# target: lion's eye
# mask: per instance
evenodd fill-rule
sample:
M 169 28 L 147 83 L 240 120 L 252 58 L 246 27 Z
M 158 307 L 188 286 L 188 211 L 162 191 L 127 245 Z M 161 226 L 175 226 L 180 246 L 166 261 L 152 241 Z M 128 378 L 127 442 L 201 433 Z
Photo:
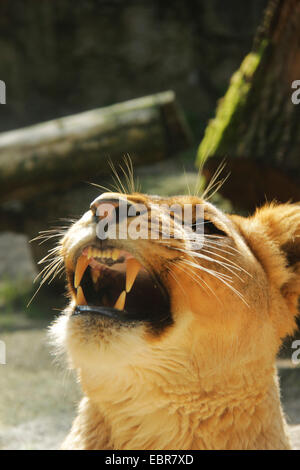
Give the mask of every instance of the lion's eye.
M 116 219 L 119 223 L 125 219 L 123 218 L 128 218 L 137 217 L 142 215 L 146 212 L 145 208 L 140 206 L 140 205 L 127 204 L 121 211 L 120 206 L 115 207 Z
M 227 236 L 227 234 L 222 230 L 217 227 L 213 222 L 209 220 L 205 220 L 204 223 L 204 234 L 220 236 Z
M 193 231 L 198 231 L 203 230 L 204 234 L 210 235 L 223 236 L 223 237 L 228 235 L 227 234 L 216 226 L 212 221 L 208 220 L 204 220 L 199 221 L 195 221 L 192 225 L 191 227 Z

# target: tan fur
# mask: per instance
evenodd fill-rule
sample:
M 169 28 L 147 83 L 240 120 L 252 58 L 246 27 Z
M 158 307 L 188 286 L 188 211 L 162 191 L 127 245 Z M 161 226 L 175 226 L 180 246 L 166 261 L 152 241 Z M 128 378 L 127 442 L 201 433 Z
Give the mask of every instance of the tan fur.
M 167 249 L 157 241 L 145 240 L 115 240 L 115 245 L 130 251 L 145 264 L 155 268 L 171 295 L 171 308 L 174 324 L 157 337 L 144 326 L 107 330 L 100 320 L 70 317 L 74 303 L 74 293 L 70 284 L 71 305 L 53 326 L 53 334 L 61 347 L 67 351 L 71 366 L 77 369 L 84 396 L 71 431 L 62 448 L 74 449 L 289 449 L 290 445 L 280 401 L 275 359 L 283 338 L 294 331 L 300 287 L 300 205 L 269 205 L 259 210 L 251 217 L 226 216 L 210 204 L 193 197 L 178 197 L 171 201 L 181 202 L 204 203 L 206 216 L 229 235 L 219 246 L 224 250 L 218 252 L 212 248 L 213 260 L 196 260 L 205 267 L 228 275 L 228 269 L 214 262 L 218 254 L 243 269 L 233 274 L 231 283 L 242 298 L 227 285 L 209 273 L 173 262 L 171 272 L 165 269 L 166 263 L 179 254 Z M 78 246 L 95 238 L 89 211 L 80 221 L 73 225 L 62 241 L 61 248 L 66 267 L 67 277 L 74 270 L 73 257 Z M 128 197 L 149 204 L 152 197 L 136 194 Z M 174 247 L 178 246 L 179 241 L 173 240 Z

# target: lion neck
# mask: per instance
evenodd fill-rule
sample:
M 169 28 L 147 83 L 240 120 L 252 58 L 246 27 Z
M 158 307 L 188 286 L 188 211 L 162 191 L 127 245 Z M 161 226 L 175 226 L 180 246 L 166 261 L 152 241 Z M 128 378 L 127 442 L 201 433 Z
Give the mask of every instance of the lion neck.
M 261 368 L 253 375 L 244 371 L 226 377 L 225 374 L 197 377 L 186 374 L 185 382 L 182 373 L 175 374 L 167 380 L 159 371 L 148 371 L 145 377 L 145 371 L 132 370 L 122 376 L 104 377 L 99 387 L 95 387 L 93 380 L 81 374 L 81 383 L 88 398 L 86 406 L 90 414 L 90 407 L 96 408 L 105 418 L 110 433 L 110 447 L 117 449 L 260 449 L 279 449 L 290 448 L 280 404 L 276 372 L 273 367 L 265 369 Z M 180 376 L 180 383 L 176 378 Z

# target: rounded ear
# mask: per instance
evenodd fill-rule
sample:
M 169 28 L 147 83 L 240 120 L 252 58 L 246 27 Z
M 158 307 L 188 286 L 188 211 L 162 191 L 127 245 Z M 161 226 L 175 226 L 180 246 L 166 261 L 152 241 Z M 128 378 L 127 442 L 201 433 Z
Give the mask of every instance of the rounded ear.
M 286 267 L 290 273 L 290 277 L 287 282 L 283 285 L 281 290 L 289 305 L 290 309 L 295 311 L 295 314 L 300 313 L 300 205 L 292 205 L 289 209 L 285 208 L 286 212 L 286 227 L 287 231 L 285 239 L 287 238 L 284 243 L 282 243 L 280 248 L 284 255 L 286 260 Z
M 279 289 L 293 315 L 299 314 L 300 284 L 300 204 L 276 204 L 272 203 L 258 209 L 252 217 L 244 220 L 243 224 L 239 224 L 247 242 L 252 250 L 263 266 L 272 284 Z

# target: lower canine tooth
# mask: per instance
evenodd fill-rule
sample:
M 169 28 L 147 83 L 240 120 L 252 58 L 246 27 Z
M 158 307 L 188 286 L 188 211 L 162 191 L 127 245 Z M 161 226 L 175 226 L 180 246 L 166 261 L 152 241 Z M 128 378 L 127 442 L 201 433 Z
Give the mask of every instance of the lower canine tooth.
M 89 263 L 89 261 L 87 257 L 83 255 L 81 255 L 78 259 L 76 266 L 74 278 L 74 285 L 76 289 L 78 287 L 80 283 L 84 273 Z
M 87 305 L 87 303 L 82 289 L 80 285 L 77 289 L 77 305 Z
M 126 292 L 129 293 L 131 289 L 139 271 L 141 267 L 140 263 L 136 260 L 136 259 L 132 258 L 127 260 L 126 269 Z
M 115 309 L 122 310 L 124 309 L 126 298 L 126 291 L 122 291 L 114 306 Z

